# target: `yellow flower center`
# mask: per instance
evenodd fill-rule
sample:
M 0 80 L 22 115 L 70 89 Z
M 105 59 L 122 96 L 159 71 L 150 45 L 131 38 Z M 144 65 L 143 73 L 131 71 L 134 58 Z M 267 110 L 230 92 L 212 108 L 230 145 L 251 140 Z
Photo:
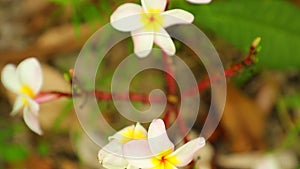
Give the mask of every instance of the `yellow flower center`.
M 131 140 L 136 139 L 146 139 L 147 137 L 143 131 L 141 130 L 135 130 L 131 128 L 129 128 L 125 130 L 122 134 L 122 136 L 125 138 L 121 141 L 123 144 Z
M 155 32 L 159 31 L 160 27 L 164 26 L 163 25 L 163 16 L 159 15 L 161 14 L 161 10 L 159 9 L 150 9 L 148 13 L 142 12 L 142 16 L 140 21 L 144 24 L 144 29 L 148 31 L 155 31 Z
M 172 149 L 170 149 L 166 151 L 162 153 L 161 153 L 155 157 L 152 158 L 151 161 L 154 165 L 153 169 L 173 169 L 175 165 L 179 163 L 179 161 L 176 156 L 170 156 L 171 152 L 172 154 Z
M 29 96 L 31 98 L 33 98 L 35 95 L 32 89 L 27 85 L 23 85 L 20 90 L 22 94 Z

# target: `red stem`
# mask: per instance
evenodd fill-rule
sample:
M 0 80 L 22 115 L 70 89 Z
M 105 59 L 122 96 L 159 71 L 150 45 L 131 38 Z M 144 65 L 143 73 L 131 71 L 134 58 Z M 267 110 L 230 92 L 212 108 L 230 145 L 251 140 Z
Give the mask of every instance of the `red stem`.
M 166 72 L 164 73 L 165 75 L 166 85 L 168 93 L 167 93 L 169 97 L 172 96 L 173 96 L 177 97 L 176 82 L 174 78 L 175 76 L 174 68 L 172 64 L 172 58 L 169 56 L 164 52 L 162 52 L 162 59 L 164 66 Z M 167 108 L 166 113 L 163 119 L 167 127 L 168 126 L 170 125 L 170 117 L 171 113 L 175 113 L 178 120 L 179 129 L 181 133 L 185 134 L 187 130 L 186 127 L 185 123 L 180 114 L 178 108 L 178 104 L 174 104 L 169 98 L 168 100 L 168 104 Z M 188 142 L 189 141 L 187 137 L 184 137 L 184 142 Z
M 164 74 L 166 83 L 167 93 L 167 101 L 168 105 L 166 109 L 165 115 L 163 119 L 165 123 L 166 126 L 169 126 L 170 122 L 170 117 L 171 113 L 175 113 L 174 112 L 172 109 L 173 106 L 169 99 L 170 95 L 176 95 L 176 83 L 173 77 L 175 76 L 174 70 L 172 66 L 172 58 L 169 56 L 164 52 L 162 52 L 162 61 L 165 69 L 165 73 Z
M 235 75 L 239 72 L 246 67 L 248 67 L 254 64 L 255 64 L 255 56 L 257 53 L 256 48 L 253 46 L 251 46 L 248 54 L 245 59 L 240 62 L 236 64 L 234 64 L 230 67 L 224 70 L 226 79 L 227 78 Z M 184 91 L 182 97 L 184 98 L 193 96 L 196 93 L 194 92 L 199 92 L 199 93 L 209 88 L 211 83 L 210 79 L 206 76 L 204 79 L 199 82 L 198 83 L 197 87 L 194 87 Z M 212 77 L 212 82 L 214 82 L 218 81 L 218 78 L 216 77 Z
M 173 77 L 174 77 L 175 73 L 174 72 L 174 68 L 172 66 L 172 58 L 169 56 L 164 52 L 162 52 L 162 59 L 165 69 L 166 72 L 164 73 L 165 75 L 166 82 L 167 84 L 167 88 L 168 94 L 175 95 L 176 93 L 176 83 Z
M 111 93 L 99 91 L 89 92 L 85 92 L 78 94 L 72 95 L 72 93 L 68 93 L 55 91 L 48 91 L 50 92 L 45 91 L 41 91 L 36 98 L 36 100 L 42 100 L 37 102 L 41 103 L 48 102 L 60 98 L 64 97 L 68 98 L 77 97 L 83 96 L 83 94 L 87 94 L 92 96 L 93 92 L 94 93 L 98 101 L 111 101 L 112 99 L 113 94 Z M 144 94 L 134 93 L 129 93 L 129 99 L 132 101 L 137 101 L 145 103 L 150 103 L 148 95 Z M 127 100 L 127 95 L 125 94 L 119 93 L 121 94 L 115 94 L 115 98 L 118 99 L 123 100 Z M 164 98 L 159 96 L 155 97 L 153 97 L 151 101 L 155 103 L 160 103 L 162 102 Z M 47 100 L 42 98 L 46 98 L 47 96 Z
M 56 91 L 44 92 L 46 91 L 42 91 L 33 99 L 40 104 L 43 103 L 55 100 L 59 98 L 65 97 L 70 98 L 73 96 L 71 93 L 60 92 Z
M 129 93 L 129 97 L 131 101 L 139 101 L 145 103 L 150 103 L 150 101 L 148 95 L 144 94 L 133 93 Z M 95 91 L 95 95 L 98 100 L 103 101 L 112 100 L 113 94 L 111 93 L 99 91 Z M 115 98 L 120 100 L 124 100 L 128 99 L 126 93 L 117 93 L 119 94 L 115 94 Z M 164 98 L 159 96 L 157 97 L 153 97 L 153 100 L 150 100 L 153 102 L 160 103 L 162 102 Z

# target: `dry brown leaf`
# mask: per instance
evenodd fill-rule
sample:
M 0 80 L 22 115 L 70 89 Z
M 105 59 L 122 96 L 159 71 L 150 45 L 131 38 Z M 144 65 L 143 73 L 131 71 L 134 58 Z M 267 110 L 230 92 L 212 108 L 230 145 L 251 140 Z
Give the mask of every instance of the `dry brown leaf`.
M 28 57 L 32 56 L 36 57 L 40 59 L 46 58 L 52 55 L 57 54 L 65 53 L 77 50 L 79 50 L 90 36 L 95 32 L 95 29 L 90 28 L 87 24 L 82 24 L 79 28 L 80 36 L 76 36 L 75 27 L 71 24 L 67 24 L 59 26 L 50 29 L 46 32 L 41 35 L 35 42 L 26 48 L 21 50 L 3 51 L 0 52 L 0 62 L 3 63 L 14 62 L 18 62 Z
M 79 169 L 78 164 L 76 162 L 69 160 L 64 159 L 64 160 L 61 161 L 59 165 L 59 168 L 62 169 Z
M 42 0 L 38 1 L 34 0 L 25 0 L 21 2 L 22 7 L 23 11 L 21 12 L 25 13 L 20 17 L 34 17 L 34 16 L 39 14 L 41 13 L 51 5 L 51 2 L 46 0 Z
M 41 157 L 34 155 L 33 155 L 26 159 L 26 160 L 21 162 L 8 164 L 7 168 L 10 169 L 20 168 L 31 169 L 54 169 L 55 167 L 54 161 L 52 159 L 48 158 Z
M 264 136 L 265 130 L 266 116 L 257 104 L 251 99 L 244 94 L 238 89 L 232 86 L 233 85 L 228 85 L 226 105 L 224 111 L 223 116 L 221 120 L 221 126 L 224 130 L 229 139 L 231 146 L 232 151 L 236 152 L 247 151 L 255 149 L 260 149 L 264 147 Z
M 52 169 L 56 168 L 54 166 L 54 162 L 49 158 L 44 158 L 37 156 L 31 156 L 26 163 L 26 167 L 24 168 L 30 168 L 35 169 L 33 168 L 42 169 Z

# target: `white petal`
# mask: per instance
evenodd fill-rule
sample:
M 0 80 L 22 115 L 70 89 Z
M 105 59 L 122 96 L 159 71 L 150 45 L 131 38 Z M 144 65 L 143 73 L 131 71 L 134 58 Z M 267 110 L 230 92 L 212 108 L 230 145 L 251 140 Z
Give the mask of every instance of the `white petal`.
M 141 0 L 142 6 L 146 12 L 151 12 L 151 10 L 158 10 L 162 12 L 165 11 L 166 6 L 167 2 L 167 0 Z
M 11 115 L 16 115 L 24 105 L 23 99 L 25 98 L 21 96 L 18 96 L 16 99 L 15 103 L 14 104 L 13 109 L 11 113 Z
M 131 32 L 132 40 L 133 38 L 134 47 L 134 51 L 137 56 L 141 58 L 148 56 L 151 51 L 153 46 L 154 36 L 153 32 L 146 32 L 141 29 L 139 30 L 138 30 Z
M 135 139 L 146 139 L 147 137 L 147 132 L 145 128 L 139 123 L 135 124 L 137 125 L 133 125 L 126 127 L 123 129 L 119 131 L 112 136 L 108 138 L 109 140 L 116 139 L 120 142 L 123 143 L 125 143 L 130 140 Z
M 42 135 L 42 131 L 41 129 L 36 115 L 33 115 L 35 114 L 31 112 L 28 106 L 27 105 L 24 109 L 23 115 L 24 119 L 25 122 L 30 129 L 36 133 L 40 135 Z
M 205 139 L 202 137 L 198 137 L 200 138 L 194 139 L 185 144 L 169 155 L 170 156 L 176 156 L 177 160 L 179 160 L 179 164 L 175 165 L 178 167 L 182 167 L 185 166 L 191 162 L 195 153 L 201 148 L 205 145 Z
M 26 85 L 36 94 L 40 91 L 42 85 L 43 79 L 42 70 L 40 64 L 37 59 L 33 58 L 29 58 L 27 59 L 26 59 L 19 64 L 17 68 L 17 73 L 19 76 L 21 83 L 21 84 Z
M 159 119 L 154 119 L 151 123 L 148 130 L 148 140 L 151 151 L 154 155 L 156 155 L 172 150 L 173 152 L 174 147 L 173 143 L 170 141 L 168 136 L 167 135 L 165 126 L 163 120 Z
M 126 169 L 128 166 L 121 163 L 123 162 L 119 161 L 118 160 L 118 159 L 111 158 L 113 159 L 109 159 L 111 160 L 110 163 L 107 163 L 105 162 L 101 164 L 104 168 L 111 169 Z M 127 165 L 128 163 L 127 161 L 123 161 L 126 162 Z M 121 166 L 118 166 L 119 165 Z
M 21 92 L 20 91 L 21 86 L 20 81 L 18 77 L 18 75 L 16 71 L 16 67 L 10 63 L 3 68 L 1 75 L 1 80 L 4 86 L 4 87 L 13 92 L 17 94 Z
M 27 97 L 27 100 L 29 104 L 29 108 L 30 112 L 31 112 L 36 116 L 38 116 L 39 112 L 39 104 L 33 100 L 31 98 Z
M 141 14 L 143 11 L 142 7 L 136 4 L 130 3 L 126 3 L 117 8 L 111 16 L 110 18 L 110 22 L 115 29 L 126 32 L 136 30 L 142 27 L 143 25 L 144 24 L 140 21 L 141 17 Z
M 117 156 L 122 156 L 122 144 L 117 140 L 113 140 L 111 141 L 100 150 L 98 154 L 98 159 L 101 160 L 104 158 L 105 158 L 106 155 L 113 154 Z
M 124 143 L 123 150 L 124 156 L 130 164 L 134 166 L 134 167 L 143 168 L 150 168 L 154 167 L 154 165 L 151 161 L 151 159 L 153 155 L 151 151 L 148 143 L 147 140 L 133 140 L 131 141 L 130 141 L 125 144 Z
M 127 127 L 126 127 L 122 129 L 113 135 L 109 137 L 108 138 L 109 141 L 113 141 L 111 140 L 115 139 L 122 143 L 123 142 L 127 142 L 125 141 L 131 138 L 126 137 L 126 133 L 131 130 L 134 130 L 134 125 L 132 125 Z
M 175 54 L 176 50 L 175 46 L 171 38 L 168 33 L 167 33 L 165 29 L 161 28 L 160 31 L 155 33 L 154 39 L 154 43 L 160 47 L 167 55 L 171 56 Z
M 133 125 L 126 127 L 119 131 L 117 133 L 110 137 L 108 137 L 108 140 L 112 140 L 115 139 L 124 144 L 125 143 L 133 139 L 146 139 L 147 137 L 147 132 L 145 128 L 139 123 L 135 124 L 137 125 Z
M 125 168 L 128 169 L 141 169 L 130 164 Z
M 147 130 L 139 123 L 138 122 L 135 126 L 134 131 L 136 136 L 137 135 L 142 135 L 146 137 L 147 137 Z
M 196 4 L 207 4 L 211 2 L 213 0 L 187 0 L 188 2 Z
M 113 140 L 111 141 L 99 151 L 98 155 L 98 159 L 101 165 L 106 168 L 113 169 L 123 169 L 127 167 L 128 166 L 128 162 L 123 158 L 122 148 L 122 144 L 118 141 L 117 140 Z
M 174 10 L 169 10 L 165 12 L 164 12 L 160 15 L 162 16 L 164 20 L 163 21 L 163 27 L 165 28 L 173 25 L 180 24 L 188 24 L 192 23 L 194 19 L 194 15 L 189 12 L 185 11 L 186 10 L 176 9 L 172 9 Z

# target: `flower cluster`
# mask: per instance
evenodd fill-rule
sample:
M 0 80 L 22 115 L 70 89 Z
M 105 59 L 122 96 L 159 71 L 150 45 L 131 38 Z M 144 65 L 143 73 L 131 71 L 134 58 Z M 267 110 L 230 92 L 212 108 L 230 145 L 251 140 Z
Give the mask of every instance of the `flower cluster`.
M 138 57 L 145 57 L 152 51 L 153 43 L 161 47 L 164 52 L 169 55 L 174 55 L 176 51 L 175 46 L 171 38 L 165 29 L 170 26 L 178 24 L 188 24 L 193 22 L 194 16 L 189 12 L 179 9 L 174 9 L 165 11 L 168 4 L 168 0 L 141 0 L 142 6 L 131 3 L 126 3 L 117 8 L 115 12 L 111 16 L 111 24 L 115 29 L 126 32 L 131 32 L 134 45 L 134 51 Z M 41 135 L 42 131 L 38 122 L 39 103 L 46 102 L 57 98 L 57 95 L 51 93 L 37 97 L 41 88 L 43 80 L 41 67 L 38 61 L 34 58 L 27 58 L 17 66 L 10 64 L 6 65 L 2 71 L 1 80 L 5 88 L 16 94 L 17 98 L 14 104 L 11 114 L 14 115 L 23 108 L 23 114 L 24 120 L 30 129 L 36 133 Z M 188 2 L 200 4 L 208 3 L 212 0 L 187 0 Z
M 102 166 L 111 169 L 127 169 L 146 168 L 169 169 L 174 169 L 188 165 L 192 161 L 194 153 L 205 145 L 205 139 L 201 137 L 192 140 L 175 150 L 175 146 L 170 140 L 167 134 L 164 122 L 160 119 L 154 119 L 150 125 L 148 131 L 139 123 L 125 128 L 108 138 L 109 143 L 100 150 L 98 154 L 98 158 Z M 112 26 L 116 29 L 123 32 L 130 32 L 134 43 L 134 51 L 137 56 L 142 58 L 148 56 L 152 49 L 154 44 L 160 47 L 165 54 L 171 56 L 176 53 L 176 48 L 170 36 L 165 28 L 179 24 L 191 24 L 194 19 L 193 14 L 181 9 L 177 9 L 167 10 L 169 0 L 141 0 L 141 6 L 133 3 L 126 3 L 117 8 L 110 18 Z M 4 87 L 17 95 L 11 114 L 15 115 L 23 108 L 23 118 L 28 127 L 37 134 L 41 135 L 42 131 L 38 121 L 38 116 L 40 107 L 39 103 L 49 101 L 57 97 L 54 93 L 43 94 L 39 93 L 43 82 L 43 76 L 40 63 L 34 58 L 28 58 L 21 62 L 17 67 L 12 64 L 6 65 L 2 71 L 1 78 Z M 212 0 L 186 0 L 189 2 L 203 4 L 208 3 Z M 70 97 L 73 94 L 63 95 Z
M 129 169 L 137 168 L 174 169 L 188 165 L 192 160 L 194 155 L 199 149 L 205 145 L 205 139 L 201 137 L 192 140 L 175 150 L 174 149 L 174 144 L 170 140 L 167 134 L 166 129 L 164 123 L 161 119 L 156 119 L 151 122 L 149 127 L 148 132 L 138 123 L 134 126 L 130 126 L 125 128 L 118 132 L 114 135 L 109 138 L 109 143 L 100 150 L 98 156 L 99 161 L 102 166 L 109 169 L 114 168 L 118 169 L 131 168 Z

